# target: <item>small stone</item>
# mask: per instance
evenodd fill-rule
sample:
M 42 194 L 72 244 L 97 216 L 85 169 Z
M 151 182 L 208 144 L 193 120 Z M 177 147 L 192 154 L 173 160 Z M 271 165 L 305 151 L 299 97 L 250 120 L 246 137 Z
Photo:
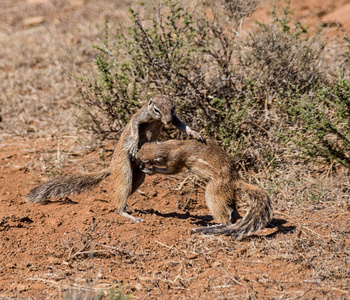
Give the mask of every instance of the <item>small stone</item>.
M 27 18 L 22 21 L 22 25 L 23 27 L 27 27 L 34 26 L 42 24 L 45 20 L 43 16 L 37 16 L 33 17 Z
M 197 254 L 193 253 L 189 253 L 186 258 L 189 259 L 195 259 L 199 256 Z
M 82 6 L 86 3 L 85 2 L 84 0 L 70 0 L 69 3 L 71 6 L 72 7 L 74 8 Z
M 20 292 L 23 292 L 28 290 L 28 287 L 25 285 L 21 284 L 17 284 L 16 286 L 16 290 Z
M 50 1 L 51 0 L 27 0 L 25 1 L 29 4 L 31 4 L 46 3 Z

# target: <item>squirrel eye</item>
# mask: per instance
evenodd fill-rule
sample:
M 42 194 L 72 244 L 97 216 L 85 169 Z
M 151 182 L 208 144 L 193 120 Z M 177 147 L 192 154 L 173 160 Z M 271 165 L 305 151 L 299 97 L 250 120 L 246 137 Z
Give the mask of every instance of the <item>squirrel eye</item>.
M 160 114 L 160 111 L 155 107 L 154 106 L 154 110 L 156 114 Z

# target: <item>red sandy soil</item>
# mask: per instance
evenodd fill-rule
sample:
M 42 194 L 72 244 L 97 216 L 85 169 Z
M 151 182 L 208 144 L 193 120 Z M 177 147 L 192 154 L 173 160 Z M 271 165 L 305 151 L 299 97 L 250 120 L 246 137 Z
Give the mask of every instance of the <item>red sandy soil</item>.
M 123 292 L 131 294 L 137 299 L 189 299 L 225 299 L 246 297 L 261 298 L 328 297 L 340 298 L 349 296 L 349 281 L 344 281 L 343 275 L 331 272 L 344 272 L 344 259 L 348 264 L 349 253 L 338 251 L 350 247 L 349 233 L 350 213 L 334 206 L 326 207 L 312 206 L 302 212 L 302 218 L 298 219 L 282 211 L 275 212 L 274 228 L 267 228 L 250 238 L 237 242 L 228 237 L 209 237 L 192 234 L 190 229 L 212 223 L 204 201 L 203 188 L 193 189 L 193 182 L 189 178 L 180 192 L 176 190 L 185 177 L 148 177 L 145 183 L 129 200 L 129 204 L 135 211 L 133 215 L 144 218 L 145 222 L 136 224 L 116 214 L 111 202 L 111 182 L 108 178 L 98 187 L 82 195 L 73 196 L 69 199 L 52 201 L 42 205 L 27 204 L 22 197 L 40 181 L 41 173 L 32 165 L 33 161 L 38 161 L 43 154 L 50 154 L 57 158 L 58 146 L 71 158 L 71 166 L 63 168 L 62 173 L 73 173 L 82 165 L 92 165 L 103 168 L 96 153 L 66 153 L 74 146 L 74 142 L 58 145 L 58 141 L 42 140 L 15 139 L 2 144 L 0 163 L 1 172 L 0 181 L 1 208 L 0 213 L 1 258 L 0 273 L 0 297 L 9 297 L 43 299 L 55 299 L 59 297 L 67 299 L 101 290 L 107 291 L 121 283 Z M 323 259 L 329 259 L 329 264 L 340 264 L 334 270 L 327 264 L 329 271 L 319 269 Z M 319 251 L 326 251 L 326 257 L 317 258 Z M 182 209 L 191 196 L 190 206 Z M 326 226 L 320 226 L 319 219 L 323 219 Z M 320 273 L 315 279 L 312 273 Z
M 64 174 L 76 173 L 84 169 L 99 170 L 107 166 L 114 146 L 109 144 L 103 148 L 105 160 L 101 160 L 102 152 L 90 152 L 82 146 L 78 138 L 41 138 L 36 135 L 24 137 L 9 135 L 0 142 L 0 299 L 92 299 L 100 290 L 104 298 L 114 287 L 136 299 L 290 299 L 350 299 L 350 241 L 349 237 L 350 219 L 350 206 L 302 204 L 298 203 L 282 208 L 277 195 L 270 196 L 274 202 L 275 212 L 272 228 L 267 228 L 247 239 L 236 241 L 228 237 L 201 236 L 191 232 L 192 228 L 214 224 L 205 203 L 203 185 L 187 174 L 167 177 L 159 176 L 147 177 L 146 181 L 128 202 L 134 216 L 143 218 L 145 222 L 135 224 L 115 213 L 111 198 L 111 181 L 109 177 L 91 191 L 63 200 L 53 200 L 41 205 L 25 203 L 24 197 L 30 189 L 45 181 L 52 172 Z M 344 14 L 349 5 L 347 1 L 297 1 L 291 2 L 296 16 L 315 27 L 323 21 L 333 27 L 333 19 L 338 18 L 340 23 L 349 28 L 350 13 Z M 256 14 L 268 15 L 268 9 L 262 5 Z M 247 206 L 243 204 L 241 214 L 245 213 Z M 28 0 L 28 2 L 40 2 L 45 0 Z M 12 13 L 17 14 L 14 6 Z M 334 30 L 334 36 L 340 33 Z

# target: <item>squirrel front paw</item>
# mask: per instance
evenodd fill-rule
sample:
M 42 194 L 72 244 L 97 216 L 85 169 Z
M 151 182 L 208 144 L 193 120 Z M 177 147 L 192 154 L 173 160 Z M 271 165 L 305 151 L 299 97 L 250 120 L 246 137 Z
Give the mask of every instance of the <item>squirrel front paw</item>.
M 151 167 L 145 167 L 145 165 L 141 163 L 140 166 L 142 172 L 149 175 L 153 175 L 154 173 L 153 166 Z
M 136 144 L 132 144 L 129 148 L 128 152 L 131 159 L 135 161 L 136 159 L 137 161 L 137 156 L 138 148 Z
M 193 130 L 192 129 L 189 133 L 190 135 L 199 141 L 205 144 L 206 144 L 206 140 L 197 132 Z

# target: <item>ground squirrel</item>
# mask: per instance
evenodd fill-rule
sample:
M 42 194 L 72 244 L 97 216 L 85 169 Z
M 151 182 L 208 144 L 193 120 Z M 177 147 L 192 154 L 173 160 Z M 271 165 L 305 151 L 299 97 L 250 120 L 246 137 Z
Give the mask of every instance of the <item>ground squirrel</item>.
M 244 182 L 240 178 L 235 165 L 225 151 L 212 141 L 208 140 L 206 144 L 191 140 L 182 141 L 178 140 L 170 140 L 165 142 L 147 143 L 142 146 L 137 155 L 142 162 L 140 166 L 143 172 L 151 175 L 156 173 L 167 174 L 174 174 L 178 173 L 185 167 L 198 176 L 207 182 L 207 186 L 205 196 L 206 202 L 214 218 L 223 225 L 197 228 L 193 231 L 209 234 L 216 234 L 231 235 L 236 238 L 239 239 L 265 227 L 272 220 L 272 208 L 270 199 L 266 193 L 258 187 Z M 249 210 L 243 218 L 235 224 L 233 224 L 239 217 L 236 206 L 236 202 L 241 190 L 245 192 L 249 195 L 251 201 Z
M 55 178 L 31 190 L 25 197 L 27 201 L 33 203 L 42 202 L 51 198 L 62 198 L 73 194 L 77 194 L 87 190 L 96 185 L 109 175 L 112 175 L 114 188 L 114 201 L 116 212 L 136 222 L 142 221 L 142 219 L 135 218 L 126 212 L 126 205 L 128 198 L 144 181 L 145 175 L 141 170 L 136 159 L 136 155 L 139 148 L 146 142 L 152 142 L 157 140 L 164 125 L 171 123 L 180 130 L 203 142 L 204 141 L 201 135 L 192 129 L 179 119 L 175 113 L 175 106 L 169 97 L 165 95 L 156 95 L 151 98 L 131 119 L 125 127 L 115 148 L 111 164 L 109 168 L 99 172 L 83 174 L 63 176 Z

